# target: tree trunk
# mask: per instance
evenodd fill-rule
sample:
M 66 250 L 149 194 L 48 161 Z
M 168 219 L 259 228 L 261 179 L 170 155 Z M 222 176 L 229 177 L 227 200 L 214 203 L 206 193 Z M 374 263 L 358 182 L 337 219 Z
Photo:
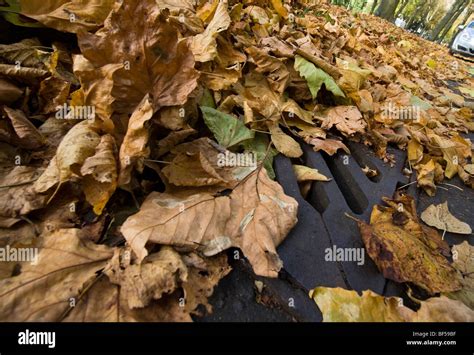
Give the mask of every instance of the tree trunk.
M 373 3 L 371 9 L 370 14 L 374 14 L 376 8 L 378 4 L 378 0 L 373 0 Z
M 472 0 L 471 0 L 468 5 L 469 7 L 464 18 L 463 19 L 461 23 L 462 25 L 466 25 L 474 11 L 474 3 L 472 3 Z
M 395 19 L 396 19 L 402 14 L 409 2 L 409 0 L 404 0 L 402 4 L 399 8 L 397 12 L 396 11 Z
M 448 12 L 442 19 L 432 32 L 430 38 L 431 40 L 436 41 L 440 35 L 441 33 L 450 22 L 455 16 L 457 13 L 459 17 L 458 12 L 460 8 L 462 8 L 464 4 L 465 6 L 466 0 L 457 0 L 455 3 Z
M 383 0 L 377 9 L 376 14 L 376 15 L 385 19 L 391 22 L 393 22 L 395 18 L 395 12 L 397 8 L 400 1 L 401 0 Z
M 445 28 L 441 33 L 436 40 L 439 42 L 442 42 L 445 37 L 452 27 L 453 25 L 465 9 L 465 7 L 460 7 L 458 11 L 450 20 Z

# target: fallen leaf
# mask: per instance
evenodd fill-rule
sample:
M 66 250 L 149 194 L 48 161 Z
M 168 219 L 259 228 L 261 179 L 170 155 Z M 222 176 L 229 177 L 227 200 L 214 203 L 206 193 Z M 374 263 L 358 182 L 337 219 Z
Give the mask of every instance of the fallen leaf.
M 290 136 L 284 133 L 278 124 L 269 124 L 269 130 L 271 134 L 271 139 L 277 150 L 281 153 L 288 157 L 293 158 L 297 158 L 303 155 L 303 152 L 299 144 Z
M 90 282 L 96 278 L 96 273 L 104 267 L 112 256 L 113 252 L 110 248 L 83 241 L 77 237 L 79 229 L 69 229 L 42 236 L 42 244 L 38 253 L 38 264 L 22 263 L 21 275 L 0 281 L 0 320 L 5 321 L 59 321 L 64 314 L 71 309 L 70 304 L 71 298 L 79 299 L 82 290 Z
M 341 148 L 345 153 L 350 154 L 350 150 L 341 141 L 329 139 L 325 139 L 306 137 L 305 139 L 306 143 L 312 145 L 315 151 L 323 151 L 332 157 Z
M 437 205 L 431 205 L 422 212 L 421 218 L 426 224 L 439 230 L 448 232 L 452 233 L 463 234 L 472 234 L 472 230 L 470 226 L 466 223 L 461 221 L 451 214 L 448 207 L 448 202 L 446 201 L 445 203 Z
M 99 143 L 95 149 L 95 154 L 85 159 L 80 171 L 83 178 L 82 184 L 87 201 L 91 204 L 96 215 L 101 215 L 104 208 L 108 201 L 115 191 L 117 184 L 117 165 L 116 160 L 117 150 L 114 138 L 110 135 L 103 135 Z
M 293 165 L 293 170 L 296 176 L 298 182 L 313 181 L 320 181 L 327 182 L 331 180 L 322 174 L 316 169 L 315 169 L 300 165 Z
M 9 81 L 4 79 L 0 79 L 0 104 L 10 105 L 21 97 L 24 91 Z
M 18 145 L 28 149 L 35 149 L 39 148 L 45 144 L 45 139 L 35 126 L 31 122 L 21 110 L 11 109 L 5 106 L 4 109 L 16 135 L 18 138 Z
M 227 30 L 231 22 L 231 19 L 227 11 L 228 5 L 227 0 L 220 0 L 211 21 L 203 33 L 199 34 L 192 38 L 191 50 L 196 61 L 201 62 L 205 62 L 213 60 L 217 55 L 217 46 L 216 37 L 221 32 Z
M 419 224 L 413 199 L 407 195 L 394 200 L 383 199 L 390 207 L 376 205 L 373 209 L 370 221 L 370 225 L 360 221 L 359 226 L 360 232 L 368 254 L 386 278 L 400 283 L 409 282 L 417 285 L 432 294 L 443 292 L 458 291 L 461 287 L 460 280 L 455 270 L 443 255 L 449 248 L 436 231 L 430 228 Z
M 295 68 L 300 74 L 300 75 L 306 79 L 313 98 L 316 98 L 318 93 L 324 83 L 327 90 L 331 91 L 335 96 L 345 97 L 345 95 L 337 85 L 333 78 L 321 69 L 317 68 L 314 64 L 308 61 L 301 56 L 297 55 L 295 58 Z
M 185 103 L 189 95 L 197 86 L 198 73 L 194 68 L 195 62 L 187 41 L 178 41 L 178 34 L 174 26 L 168 23 L 154 0 L 135 1 L 125 0 L 118 8 L 114 9 L 104 27 L 94 34 L 82 32 L 78 34 L 78 41 L 83 56 L 91 62 L 96 69 L 116 64 L 123 66 L 112 74 L 113 86 L 111 94 L 114 99 L 114 109 L 121 113 L 131 113 L 147 94 L 150 94 L 151 102 L 155 112 L 163 107 L 181 105 Z M 99 77 L 97 86 L 104 79 Z
M 21 166 L 16 166 L 6 174 L 0 177 L 0 216 L 12 218 L 17 218 L 18 216 L 25 215 L 33 211 L 44 207 L 46 203 L 46 197 L 41 195 L 37 194 L 33 186 L 34 183 L 43 171 L 33 167 Z
M 131 175 L 134 168 L 141 172 L 143 168 L 144 159 L 148 157 L 150 153 L 149 147 L 147 146 L 149 137 L 149 130 L 146 123 L 153 117 L 153 107 L 147 94 L 129 119 L 127 131 L 120 149 L 119 157 L 120 161 L 120 169 L 118 183 L 121 187 L 129 185 L 131 181 Z
M 72 178 L 80 175 L 80 168 L 86 159 L 94 154 L 96 148 L 100 141 L 100 137 L 98 133 L 98 128 L 88 121 L 82 121 L 74 126 L 66 135 L 58 146 L 56 154 L 44 172 L 35 183 L 34 187 L 38 192 L 43 193 L 47 191 L 55 185 L 60 185 Z
M 316 303 L 323 314 L 323 322 L 470 322 L 474 321 L 474 312 L 460 302 L 452 300 L 446 297 L 431 298 L 422 302 L 420 309 L 416 312 L 404 306 L 402 298 L 392 297 L 383 297 L 369 290 L 365 291 L 360 295 L 355 291 L 346 290 L 341 288 L 333 288 L 319 287 L 310 291 L 310 296 Z
M 202 106 L 201 109 L 205 123 L 214 135 L 219 144 L 227 148 L 234 146 L 237 144 L 254 137 L 254 132 L 248 129 L 241 120 L 212 108 Z
M 82 30 L 91 30 L 96 29 L 101 26 L 111 10 L 114 4 L 114 0 L 53 0 L 46 3 L 39 3 L 26 0 L 20 0 L 21 9 L 21 13 L 26 16 L 34 19 L 49 27 L 66 32 L 78 33 Z
M 452 250 L 453 258 L 453 266 L 461 275 L 462 289 L 458 291 L 449 293 L 444 293 L 444 295 L 450 298 L 458 300 L 462 302 L 470 308 L 474 310 L 474 249 L 466 240 L 462 244 L 453 246 Z
M 251 264 L 256 274 L 269 277 L 276 277 L 283 264 L 276 253 L 276 248 L 295 224 L 297 205 L 295 200 L 285 195 L 279 185 L 268 178 L 265 170 L 258 170 L 241 181 L 227 197 L 206 193 L 196 194 L 183 192 L 177 195 L 154 192 L 148 196 L 138 213 L 128 218 L 120 229 L 140 261 L 148 254 L 145 246 L 148 242 L 169 245 L 175 245 L 192 250 L 196 250 L 206 256 L 212 256 L 233 246 L 240 248 Z
M 338 106 L 329 109 L 324 113 L 324 117 L 322 119 L 322 129 L 328 130 L 334 127 L 345 136 L 352 136 L 357 133 L 364 134 L 367 126 L 367 125 L 357 107 L 353 106 Z

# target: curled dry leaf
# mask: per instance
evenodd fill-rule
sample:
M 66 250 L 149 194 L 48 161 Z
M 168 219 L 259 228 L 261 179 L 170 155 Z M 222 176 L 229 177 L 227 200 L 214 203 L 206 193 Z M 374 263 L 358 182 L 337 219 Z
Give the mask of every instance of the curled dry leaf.
M 196 61 L 201 62 L 205 62 L 213 60 L 217 55 L 217 45 L 216 38 L 219 33 L 226 30 L 231 25 L 231 19 L 227 11 L 228 5 L 227 0 L 220 0 L 211 21 L 203 33 L 199 34 L 192 38 L 191 50 Z
M 81 84 L 81 88 L 78 95 L 84 95 L 78 106 L 83 105 L 95 107 L 95 116 L 104 122 L 104 129 L 107 131 L 112 131 L 114 127 L 111 117 L 113 112 L 112 105 L 115 100 L 112 94 L 114 84 L 113 80 L 113 76 L 116 71 L 124 66 L 121 64 L 109 64 L 99 68 L 95 68 L 90 61 L 81 55 L 73 55 L 73 69 L 74 73 L 78 78 Z M 70 106 L 76 106 L 72 101 Z
M 466 234 L 468 235 L 472 233 L 471 227 L 466 223 L 461 221 L 451 214 L 448 207 L 448 202 L 446 201 L 445 203 L 437 205 L 430 205 L 426 210 L 421 213 L 421 218 L 426 224 L 439 230 L 453 233 L 462 234 Z
M 142 263 L 138 264 L 131 264 L 131 255 L 129 250 L 116 249 L 114 255 L 109 264 L 104 272 L 112 283 L 121 286 L 121 294 L 126 299 L 130 309 L 137 308 L 142 308 L 146 306 L 154 299 L 160 299 L 164 294 L 168 294 L 172 292 L 177 288 L 179 284 L 187 279 L 187 268 L 180 256 L 181 255 L 169 247 L 163 247 L 159 252 L 151 255 L 144 259 Z
M 290 79 L 290 74 L 284 62 L 277 58 L 270 55 L 263 50 L 253 46 L 247 49 L 247 52 L 251 57 L 257 66 L 257 72 L 264 74 L 266 77 L 272 90 L 282 95 L 289 83 Z
M 404 306 L 402 298 L 392 297 L 383 297 L 369 290 L 365 291 L 360 295 L 355 291 L 346 290 L 341 288 L 333 288 L 319 287 L 310 291 L 310 296 L 316 303 L 323 314 L 323 321 L 326 322 L 474 322 L 474 312 L 460 302 L 442 296 L 422 301 L 420 309 L 416 312 Z
M 252 265 L 254 270 L 258 275 L 276 277 L 282 265 L 275 249 L 283 240 L 296 222 L 297 202 L 284 194 L 280 186 L 269 179 L 264 169 L 260 169 L 239 182 L 229 195 L 224 195 L 205 193 L 182 192 L 175 194 L 154 192 L 148 196 L 138 213 L 128 218 L 120 230 L 140 261 L 148 254 L 145 246 L 148 242 L 169 245 L 174 245 L 196 251 L 209 257 L 233 246 L 240 248 Z
M 21 97 L 24 91 L 9 81 L 4 79 L 0 79 L 0 104 L 4 104 L 8 105 L 11 104 Z
M 443 254 L 448 254 L 449 248 L 436 231 L 420 224 L 416 215 L 416 210 L 413 199 L 408 196 L 403 196 L 393 200 L 385 199 L 389 207 L 376 205 L 372 212 L 370 225 L 360 221 L 359 228 L 368 254 L 378 267 L 385 277 L 396 282 L 409 282 L 417 285 L 432 294 L 443 292 L 458 291 L 461 287 L 459 276 Z
M 108 201 L 115 191 L 117 184 L 117 164 L 116 160 L 117 150 L 113 136 L 106 134 L 101 139 L 95 150 L 95 154 L 87 158 L 82 165 L 80 172 L 83 177 L 82 184 L 86 199 L 92 205 L 95 214 L 100 215 Z
M 98 133 L 98 128 L 92 123 L 88 121 L 82 121 L 74 126 L 65 136 L 59 145 L 55 156 L 51 161 L 46 170 L 35 183 L 35 190 L 42 193 L 47 191 L 55 185 L 64 183 L 74 176 L 79 176 L 80 172 L 80 168 L 86 159 L 94 154 L 96 148 L 100 141 L 100 137 Z
M 131 116 L 129 120 L 127 131 L 120 149 L 119 157 L 120 161 L 120 172 L 118 182 L 119 186 L 123 187 L 129 185 L 131 180 L 131 173 L 134 168 L 140 171 L 143 169 L 143 160 L 149 156 L 150 151 L 148 147 L 149 131 L 147 123 L 153 116 L 153 108 L 148 95 L 146 95 Z
M 293 165 L 293 170 L 296 176 L 298 182 L 313 181 L 320 181 L 327 182 L 332 180 L 323 175 L 324 174 L 319 173 L 317 169 L 310 168 L 306 166 L 298 165 Z

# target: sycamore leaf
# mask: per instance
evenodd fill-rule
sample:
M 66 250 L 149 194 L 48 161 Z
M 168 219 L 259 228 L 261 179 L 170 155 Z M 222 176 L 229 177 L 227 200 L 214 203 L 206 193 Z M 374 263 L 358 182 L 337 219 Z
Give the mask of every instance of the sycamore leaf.
M 293 165 L 293 170 L 296 176 L 298 182 L 313 181 L 320 181 L 327 182 L 331 180 L 322 174 L 316 169 L 310 168 L 306 166 L 298 165 Z
M 337 85 L 333 78 L 321 69 L 317 68 L 314 64 L 308 61 L 302 57 L 296 54 L 295 59 L 295 69 L 299 72 L 301 76 L 305 78 L 307 82 L 312 95 L 313 99 L 317 97 L 317 95 L 323 84 L 324 84 L 327 90 L 332 92 L 335 96 L 345 97 L 345 95 Z
M 428 225 L 436 228 L 439 230 L 453 233 L 470 235 L 472 231 L 471 227 L 466 223 L 461 221 L 451 214 L 448 208 L 448 202 L 446 201 L 445 203 L 437 205 L 430 205 L 421 215 L 421 219 Z
M 20 0 L 21 13 L 26 16 L 34 19 L 49 27 L 53 28 L 60 31 L 76 33 L 82 30 L 91 30 L 96 29 L 101 26 L 111 10 L 114 4 L 114 0 L 53 0 L 46 2 L 40 2 L 24 0 Z
M 201 109 L 205 123 L 214 135 L 219 144 L 227 148 L 234 146 L 237 144 L 254 137 L 254 132 L 247 128 L 242 121 L 228 114 L 221 112 L 210 107 L 201 106 Z
M 328 130 L 334 127 L 345 136 L 352 136 L 358 133 L 364 134 L 367 126 L 367 125 L 360 112 L 357 107 L 353 106 L 339 106 L 328 109 L 323 116 L 322 129 Z
M 168 182 L 176 186 L 183 186 L 194 187 L 220 185 L 221 187 L 226 186 L 231 186 L 243 178 L 256 169 L 257 162 L 250 159 L 238 159 L 237 155 L 224 149 L 209 139 L 205 138 L 201 138 L 189 143 L 185 143 L 175 147 L 171 150 L 172 160 L 162 171 Z
M 257 66 L 257 72 L 261 73 L 265 75 L 268 81 L 271 88 L 275 91 L 281 94 L 285 91 L 290 81 L 290 74 L 284 62 L 277 58 L 270 55 L 263 50 L 253 46 L 246 49 L 247 53 L 250 55 Z
M 365 291 L 360 295 L 355 291 L 346 290 L 341 288 L 333 288 L 319 287 L 310 291 L 310 297 L 314 299 L 322 313 L 324 322 L 470 322 L 474 321 L 474 312 L 460 302 L 452 300 L 446 297 L 431 298 L 422 302 L 420 309 L 416 312 L 404 306 L 402 298 L 392 297 L 383 297 L 369 290 Z
M 114 100 L 113 106 L 116 111 L 122 113 L 131 113 L 148 93 L 149 94 L 154 111 L 166 106 L 175 106 L 184 104 L 187 100 L 189 95 L 197 86 L 198 73 L 194 68 L 195 62 L 187 40 L 179 41 L 177 29 L 169 23 L 154 0 L 144 0 L 139 2 L 132 0 L 123 0 L 112 12 L 104 27 L 94 34 L 84 32 L 78 33 L 78 42 L 83 55 L 97 69 L 115 65 L 122 65 L 112 74 L 113 86 L 111 93 Z M 94 80 L 99 86 L 105 78 L 99 76 Z
M 338 150 L 342 149 L 345 153 L 350 154 L 350 150 L 341 141 L 329 139 L 312 138 L 311 136 L 305 138 L 306 143 L 312 145 L 315 151 L 323 151 L 332 157 Z
M 297 201 L 285 195 L 280 185 L 270 180 L 263 169 L 253 173 L 237 184 L 229 195 L 220 195 L 216 193 L 197 193 L 182 191 L 176 194 L 152 192 L 146 199 L 138 213 L 128 218 L 121 228 L 122 233 L 139 259 L 142 260 L 148 253 L 145 247 L 147 243 L 174 245 L 197 251 L 206 256 L 211 256 L 231 247 L 239 247 L 251 263 L 256 274 L 269 277 L 276 277 L 283 264 L 276 253 L 276 248 L 296 223 Z
M 70 298 L 78 299 L 83 288 L 90 282 L 96 278 L 96 273 L 104 267 L 112 256 L 113 252 L 110 248 L 79 239 L 78 235 L 80 231 L 76 229 L 66 229 L 42 236 L 42 243 L 38 256 L 38 264 L 23 263 L 20 275 L 0 281 L 0 320 L 5 321 L 59 321 L 64 314 L 70 309 Z
M 413 283 L 427 291 L 431 294 L 455 291 L 461 288 L 459 277 L 456 271 L 448 262 L 444 255 L 449 248 L 436 231 L 428 227 L 420 225 L 417 218 L 413 199 L 407 195 L 394 200 L 384 199 L 389 207 L 376 205 L 372 212 L 370 225 L 360 221 L 359 228 L 368 254 L 386 278 L 399 282 L 408 282 Z

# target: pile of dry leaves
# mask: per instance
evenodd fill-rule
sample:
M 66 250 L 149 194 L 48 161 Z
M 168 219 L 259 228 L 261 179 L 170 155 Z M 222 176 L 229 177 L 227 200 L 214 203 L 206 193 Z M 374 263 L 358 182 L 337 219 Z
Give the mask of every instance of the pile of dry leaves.
M 283 264 L 275 250 L 296 223 L 297 203 L 273 180 L 272 159 L 278 152 L 293 159 L 302 156 L 301 141 L 332 156 L 339 150 L 350 153 L 343 140 L 356 140 L 372 146 L 382 160 L 393 161 L 386 149 L 390 143 L 408 151 L 411 173 L 416 173 L 419 187 L 434 195 L 437 184 L 458 174 L 467 186 L 474 187 L 471 142 L 460 135 L 474 129 L 472 108 L 473 79 L 465 62 L 449 57 L 447 50 L 403 31 L 376 17 L 354 14 L 317 0 L 286 1 L 274 0 L 236 1 L 146 0 L 18 1 L 21 13 L 47 27 L 75 34 L 77 46 L 62 42 L 42 43 L 35 38 L 0 46 L 0 247 L 40 250 L 35 264 L 14 261 L 0 263 L 0 320 L 85 321 L 186 320 L 202 311 L 217 282 L 230 271 L 224 250 L 239 247 L 258 275 L 276 277 Z M 430 254 L 441 266 L 440 272 L 427 266 L 434 277 L 415 281 L 411 275 L 396 271 L 382 259 L 379 265 L 385 276 L 400 282 L 429 281 L 425 288 L 435 292 L 456 292 L 460 287 L 437 287 L 456 272 L 448 262 Z M 417 215 L 407 207 L 407 220 L 402 223 L 414 246 L 436 254 L 445 250 L 445 246 L 429 243 L 405 223 Z M 324 176 L 304 166 L 294 166 L 299 180 L 325 180 Z M 368 226 L 363 234 L 371 258 L 378 259 Z M 382 213 L 372 223 L 389 223 Z M 459 83 L 454 91 L 447 86 L 447 79 Z M 386 241 L 396 248 L 397 240 Z

